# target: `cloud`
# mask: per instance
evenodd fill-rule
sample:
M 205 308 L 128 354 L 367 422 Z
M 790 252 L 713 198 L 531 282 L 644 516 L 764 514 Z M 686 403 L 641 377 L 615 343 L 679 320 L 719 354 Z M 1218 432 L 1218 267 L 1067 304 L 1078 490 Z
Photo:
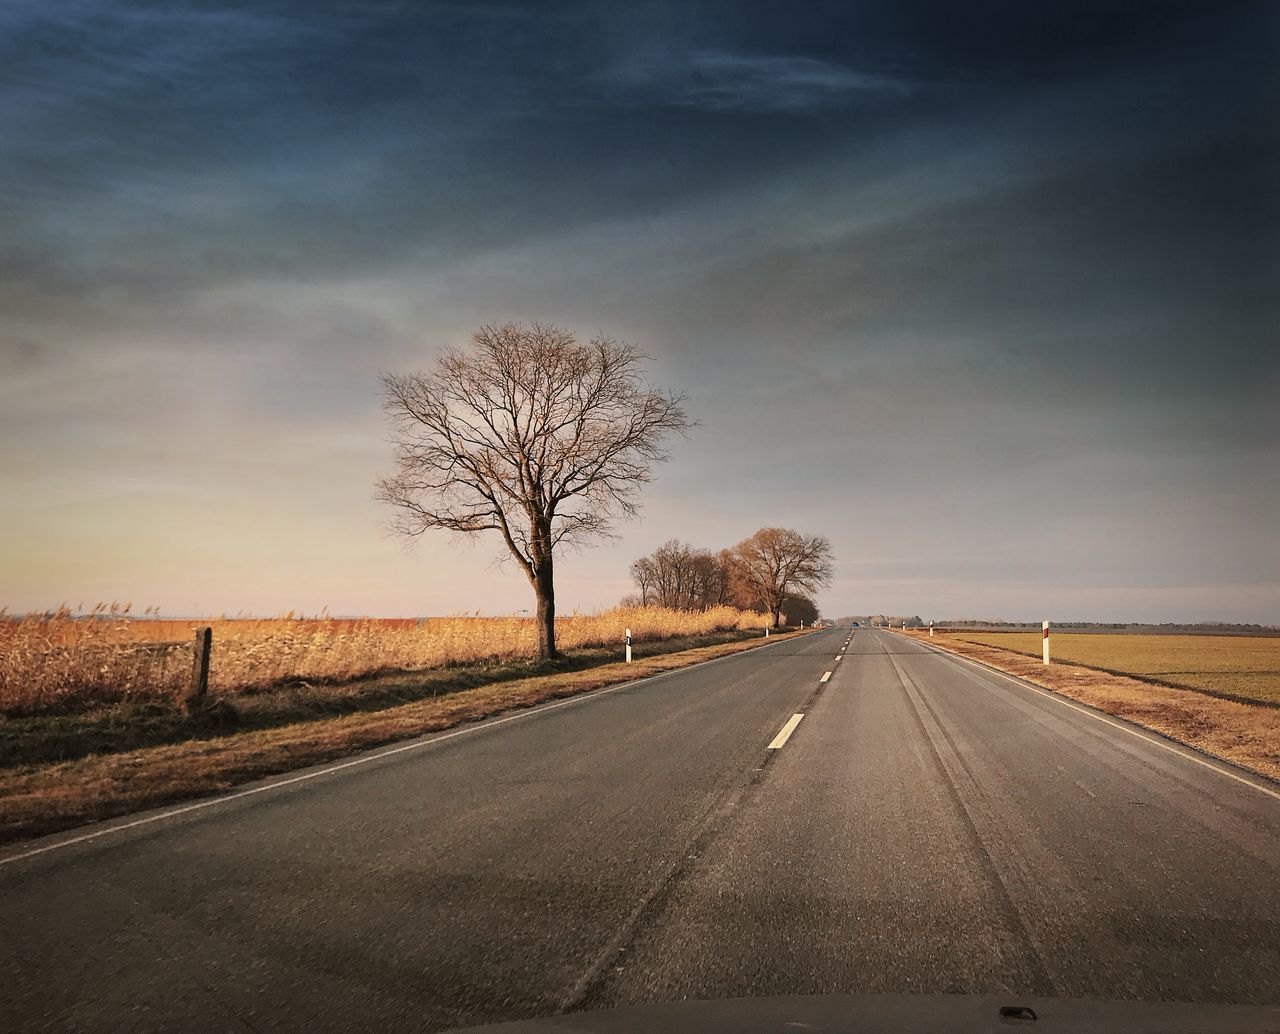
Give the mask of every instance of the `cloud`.
M 640 101 L 714 112 L 794 112 L 873 98 L 902 97 L 913 91 L 905 80 L 805 56 L 737 54 L 718 50 L 691 50 L 686 54 L 637 56 L 615 66 L 604 76 Z
M 688 391 L 704 427 L 673 454 L 623 543 L 565 561 L 565 609 L 612 603 L 628 562 L 672 535 L 718 546 L 769 522 L 829 533 L 850 559 L 909 544 L 912 562 L 859 565 L 822 605 L 836 611 L 1038 614 L 1044 607 L 1093 616 L 1276 616 L 1275 478 L 1277 361 L 1270 343 L 1275 234 L 1262 80 L 1230 26 L 1163 41 L 1121 25 L 1101 46 L 1036 17 L 1012 24 L 936 8 L 908 16 L 895 3 L 848 5 L 843 21 L 737 6 L 640 5 L 632 17 L 569 6 L 483 7 L 467 4 L 263 5 L 32 0 L 0 7 L 0 53 L 9 89 L 0 99 L 0 310 L 0 563 L 11 608 L 122 594 L 191 613 L 329 605 L 346 612 L 419 613 L 528 606 L 519 572 L 489 573 L 490 542 L 467 554 L 434 539 L 409 558 L 382 534 L 370 483 L 386 459 L 375 373 L 417 368 L 484 319 L 541 318 L 637 341 L 655 355 L 654 378 Z M 191 580 L 172 580 L 196 535 L 209 560 Z

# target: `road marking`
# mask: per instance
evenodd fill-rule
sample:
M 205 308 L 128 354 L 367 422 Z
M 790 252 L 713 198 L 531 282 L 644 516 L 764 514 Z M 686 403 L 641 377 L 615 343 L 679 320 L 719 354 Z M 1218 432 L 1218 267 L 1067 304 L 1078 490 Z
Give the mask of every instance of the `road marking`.
M 786 643 L 789 639 L 782 639 L 777 642 L 675 668 L 638 679 L 608 686 L 450 731 L 423 738 L 312 771 L 213 797 L 146 816 L 0 858 L 1 866 L 124 831 L 317 778 L 347 769 L 382 760 L 405 752 L 424 748 L 463 736 L 481 732 L 515 721 L 526 719 L 567 706 L 576 705 L 622 690 L 683 673 L 707 665 L 742 657 Z
M 771 743 L 769 744 L 767 749 L 773 750 L 780 749 L 787 741 L 804 716 L 802 713 L 796 713 L 787 721 Z
M 821 677 L 820 682 L 825 683 L 831 678 L 832 672 L 828 671 Z
M 835 662 L 839 662 L 842 658 L 843 654 L 839 654 L 835 656 L 834 660 Z
M 1176 745 L 1154 738 L 1157 734 L 1124 724 L 1104 713 L 1072 701 L 1052 691 L 1036 686 L 984 663 L 929 644 L 921 643 L 928 649 L 953 659 L 967 662 L 1046 699 L 1062 704 L 1086 716 L 1102 722 L 1117 730 L 1136 737 L 1148 744 L 1163 749 L 1280 801 L 1280 792 L 1257 783 L 1188 752 L 1196 749 L 1188 745 Z

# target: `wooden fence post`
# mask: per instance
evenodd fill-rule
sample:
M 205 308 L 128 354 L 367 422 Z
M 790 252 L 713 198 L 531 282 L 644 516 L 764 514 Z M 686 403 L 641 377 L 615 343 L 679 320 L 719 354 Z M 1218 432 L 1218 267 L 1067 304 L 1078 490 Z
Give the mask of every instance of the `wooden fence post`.
M 207 694 L 212 634 L 212 627 L 203 625 L 195 630 L 193 657 L 193 666 L 190 690 L 187 700 L 188 706 L 201 704 Z

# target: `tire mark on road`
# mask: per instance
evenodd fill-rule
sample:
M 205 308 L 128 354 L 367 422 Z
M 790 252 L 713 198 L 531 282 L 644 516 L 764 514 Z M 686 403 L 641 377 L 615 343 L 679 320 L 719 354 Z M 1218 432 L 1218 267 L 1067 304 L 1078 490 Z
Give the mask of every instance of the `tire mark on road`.
M 1051 998 L 1058 993 L 1045 964 L 1043 952 L 1019 913 L 959 787 L 958 780 L 944 757 L 944 752 L 962 770 L 975 793 L 979 793 L 976 781 L 935 713 L 908 675 L 900 667 L 893 654 L 886 649 L 885 653 L 888 657 L 922 734 L 929 745 L 932 757 L 971 845 L 980 870 L 996 897 L 998 913 L 1006 928 L 1006 939 L 1025 963 L 1032 981 L 1027 993 Z

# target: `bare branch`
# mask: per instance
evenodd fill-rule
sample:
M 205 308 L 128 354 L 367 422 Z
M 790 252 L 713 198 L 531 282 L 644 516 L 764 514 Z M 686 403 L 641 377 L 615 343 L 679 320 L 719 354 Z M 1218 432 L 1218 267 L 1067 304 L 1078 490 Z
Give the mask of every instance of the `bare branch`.
M 392 424 L 395 470 L 378 484 L 378 498 L 392 507 L 395 530 L 414 537 L 434 527 L 467 534 L 497 529 L 539 594 L 539 614 L 552 597 L 551 574 L 554 551 L 561 546 L 580 546 L 610 535 L 613 521 L 637 514 L 639 488 L 651 480 L 653 466 L 667 458 L 662 443 L 673 432 L 684 433 L 693 426 L 683 409 L 684 396 L 649 387 L 642 378 L 647 356 L 635 347 L 602 336 L 580 345 L 568 331 L 545 324 L 482 325 L 468 350 L 445 349 L 429 373 L 384 376 L 384 406 Z
M 749 538 L 737 544 L 729 553 L 738 576 L 770 612 L 777 624 L 784 603 L 801 593 L 815 593 L 830 584 L 834 571 L 830 541 L 823 536 L 807 536 L 789 529 L 762 528 Z

